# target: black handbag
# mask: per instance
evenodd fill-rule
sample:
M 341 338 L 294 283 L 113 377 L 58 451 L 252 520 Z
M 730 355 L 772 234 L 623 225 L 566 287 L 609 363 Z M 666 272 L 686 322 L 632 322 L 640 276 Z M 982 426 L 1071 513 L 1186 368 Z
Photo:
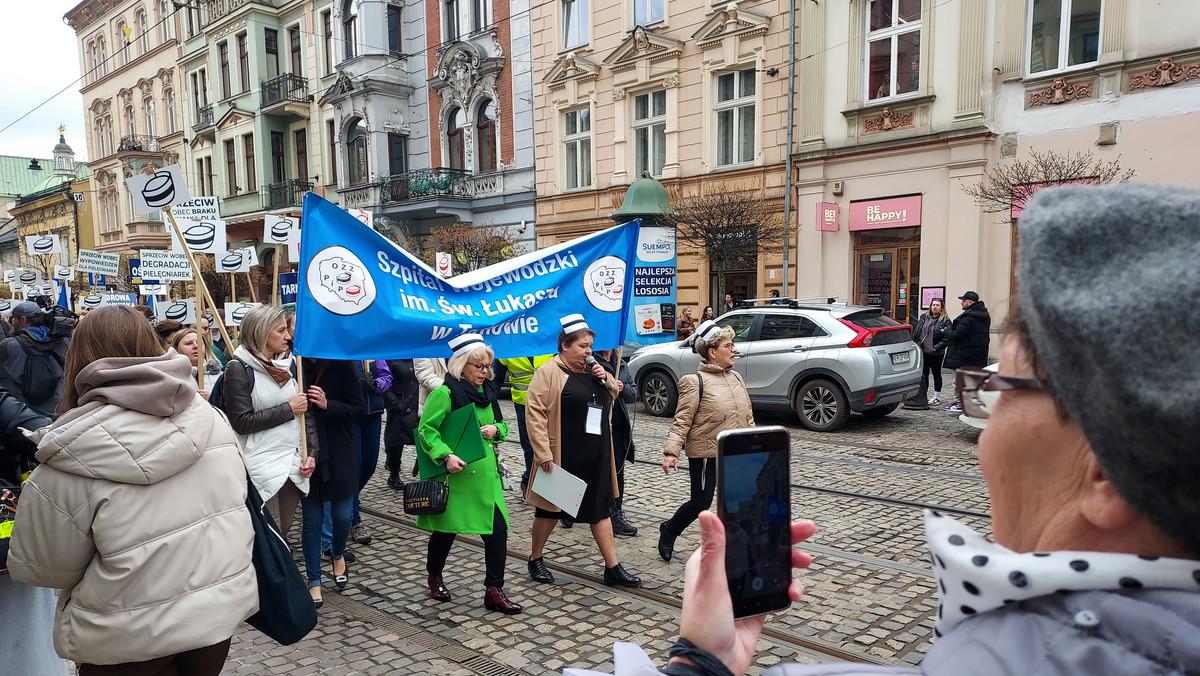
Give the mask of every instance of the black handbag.
M 403 493 L 403 507 L 406 514 L 415 515 L 435 515 L 444 513 L 447 507 L 448 495 L 448 484 L 434 479 L 405 483 Z
M 317 624 L 317 612 L 305 580 L 298 569 L 286 540 L 265 508 L 261 497 L 249 478 L 246 505 L 254 528 L 253 559 L 258 585 L 259 611 L 246 620 L 249 624 L 282 645 L 290 645 L 304 638 Z

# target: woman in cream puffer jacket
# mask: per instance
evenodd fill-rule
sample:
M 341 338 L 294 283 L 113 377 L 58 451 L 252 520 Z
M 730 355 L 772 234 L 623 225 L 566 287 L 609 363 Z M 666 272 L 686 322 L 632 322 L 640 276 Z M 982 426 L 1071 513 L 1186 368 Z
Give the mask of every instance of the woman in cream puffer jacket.
M 96 673 L 98 665 L 121 665 L 103 673 L 141 673 L 149 665 L 167 671 L 173 661 L 208 664 L 188 674 L 219 674 L 238 624 L 258 610 L 257 582 L 250 555 L 254 534 L 246 506 L 246 472 L 234 434 L 225 418 L 197 394 L 188 358 L 162 348 L 145 318 L 130 307 L 112 306 L 92 311 L 77 327 L 65 363 L 64 413 L 53 425 L 36 433 L 38 466 L 23 486 L 9 558 L 11 576 L 19 582 L 61 589 L 54 636 L 57 653 L 80 664 L 80 676 Z
M 720 431 L 754 426 L 754 418 L 747 389 L 740 375 L 733 368 L 736 351 L 733 329 L 719 326 L 708 320 L 698 327 L 693 348 L 703 359 L 696 373 L 683 376 L 678 383 L 679 398 L 673 423 L 668 433 L 662 465 L 665 473 L 677 469 L 680 453 L 687 452 L 690 483 L 690 499 L 679 507 L 670 519 L 660 524 L 658 551 L 663 561 L 671 561 L 675 539 L 698 517 L 699 513 L 711 506 L 715 492 L 717 436 Z

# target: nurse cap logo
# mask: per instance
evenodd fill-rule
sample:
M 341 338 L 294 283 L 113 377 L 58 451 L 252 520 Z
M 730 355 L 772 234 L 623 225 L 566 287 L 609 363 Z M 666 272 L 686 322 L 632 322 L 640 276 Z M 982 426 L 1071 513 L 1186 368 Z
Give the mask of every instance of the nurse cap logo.
M 559 318 L 565 333 L 570 334 L 580 330 L 590 329 L 589 328 L 582 314 L 576 313 Z
M 48 253 L 52 251 L 54 247 L 54 238 L 51 236 L 42 236 L 35 240 L 33 246 L 35 253 Z
M 59 279 L 69 279 L 73 276 L 74 272 L 73 268 L 64 266 L 57 266 L 55 270 L 55 277 Z
M 35 283 L 38 278 L 38 274 L 34 271 L 27 270 L 20 273 L 19 280 L 23 283 L 29 285 Z
M 99 307 L 102 303 L 103 297 L 97 294 L 91 294 L 84 296 L 81 302 L 82 306 L 87 309 L 94 309 Z
M 469 353 L 479 348 L 485 348 L 486 344 L 480 334 L 466 333 L 451 339 L 448 344 L 452 351 L 452 356 L 458 356 Z
M 271 230 L 271 240 L 280 243 L 287 243 L 290 232 L 293 226 L 293 222 L 288 219 L 282 219 L 273 224 Z
M 245 316 L 253 306 L 249 305 L 241 305 L 232 310 L 231 317 L 234 322 L 240 325 Z
M 216 230 L 216 226 L 212 223 L 206 221 L 202 221 L 189 226 L 187 229 L 183 231 L 183 236 L 189 248 L 194 249 L 205 249 L 211 246 L 215 238 Z
M 698 338 L 707 342 L 714 338 L 720 328 L 713 320 L 706 320 L 697 328 L 696 333 Z
M 305 280 L 309 291 L 313 298 L 321 307 L 335 314 L 346 316 L 358 314 L 371 306 L 376 297 L 376 285 L 366 265 L 352 251 L 340 246 L 331 246 L 323 249 L 314 256 L 309 264 Z
M 233 272 L 242 265 L 243 259 L 243 254 L 239 251 L 231 251 L 222 257 L 220 262 L 221 272 Z
M 156 172 L 141 190 L 142 195 L 149 207 L 158 208 L 169 206 L 175 198 L 175 185 L 170 171 L 161 170 Z
M 182 301 L 177 301 L 168 306 L 164 313 L 165 317 L 172 320 L 181 321 L 187 316 L 187 304 Z

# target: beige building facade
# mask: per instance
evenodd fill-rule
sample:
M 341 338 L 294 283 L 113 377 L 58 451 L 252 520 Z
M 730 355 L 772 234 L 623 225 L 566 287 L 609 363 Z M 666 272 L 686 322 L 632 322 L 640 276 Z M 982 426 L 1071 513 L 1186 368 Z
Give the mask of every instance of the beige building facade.
M 180 161 L 184 146 L 181 81 L 174 66 L 179 53 L 176 5 L 166 0 L 83 0 L 64 16 L 78 36 L 89 163 L 93 186 L 88 195 L 98 250 L 116 252 L 149 246 L 166 248 L 170 242 L 160 214 L 148 216 L 134 213 L 124 180 L 135 173 L 146 172 Z
M 663 183 L 674 201 L 723 184 L 772 201 L 781 209 L 784 188 L 787 34 L 787 3 L 779 0 L 750 4 L 699 2 L 586 2 L 566 0 L 555 3 L 535 3 L 532 10 L 537 182 L 537 232 L 541 247 L 613 225 L 609 215 L 619 208 L 630 183 L 647 173 Z M 765 288 L 782 287 L 779 256 L 764 256 L 725 276 L 728 290 L 740 299 L 765 293 Z M 697 308 L 715 301 L 717 283 L 703 258 L 683 255 L 679 265 L 679 304 Z

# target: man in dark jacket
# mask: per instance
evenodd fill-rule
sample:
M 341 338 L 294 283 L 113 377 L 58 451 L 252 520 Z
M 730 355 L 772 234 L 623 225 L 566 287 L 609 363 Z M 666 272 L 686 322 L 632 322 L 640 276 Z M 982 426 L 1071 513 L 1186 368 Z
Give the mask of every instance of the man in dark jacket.
M 947 349 L 943 367 L 952 370 L 965 366 L 975 366 L 981 368 L 987 366 L 990 337 L 990 315 L 984 303 L 976 292 L 969 291 L 959 297 L 963 311 L 952 323 L 951 328 L 943 334 L 943 340 L 935 346 L 935 351 Z M 957 400 L 943 409 L 948 412 L 957 413 L 963 412 L 961 405 Z
M 0 386 L 42 415 L 53 416 L 62 394 L 63 386 L 63 370 L 67 349 L 67 341 L 50 335 L 44 324 L 42 309 L 34 302 L 24 301 L 13 307 L 12 323 L 17 335 L 0 341 Z

